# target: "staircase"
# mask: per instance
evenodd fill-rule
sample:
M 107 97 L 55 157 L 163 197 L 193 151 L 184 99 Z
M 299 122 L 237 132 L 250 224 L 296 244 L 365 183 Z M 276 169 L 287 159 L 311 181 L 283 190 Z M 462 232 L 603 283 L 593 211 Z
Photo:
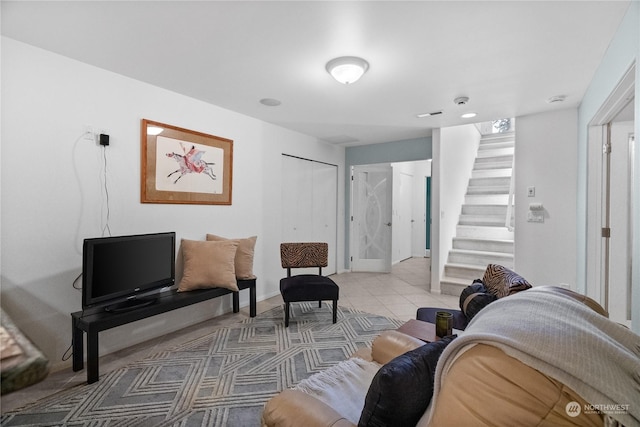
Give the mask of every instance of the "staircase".
M 440 282 L 442 294 L 458 295 L 477 278 L 482 278 L 488 263 L 499 264 L 509 268 L 513 268 L 514 251 L 513 230 L 505 227 L 513 163 L 515 135 L 512 131 L 503 133 L 485 135 L 481 139 L 458 224 L 452 247 L 445 265 L 444 274 Z

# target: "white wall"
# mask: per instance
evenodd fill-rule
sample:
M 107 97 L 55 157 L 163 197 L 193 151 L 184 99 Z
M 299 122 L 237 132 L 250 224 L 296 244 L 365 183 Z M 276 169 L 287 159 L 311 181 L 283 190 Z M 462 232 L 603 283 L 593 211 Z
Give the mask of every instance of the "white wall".
M 279 263 L 281 179 L 281 154 L 286 153 L 339 165 L 338 215 L 344 215 L 344 149 L 320 143 L 313 138 L 94 67 L 2 37 L 2 140 L 1 283 L 2 307 L 22 330 L 50 359 L 55 369 L 64 365 L 59 359 L 71 343 L 70 313 L 81 309 L 81 292 L 72 288 L 72 282 L 81 271 L 81 251 L 83 238 L 101 236 L 106 209 L 102 194 L 102 147 L 81 138 L 85 124 L 111 135 L 111 145 L 106 149 L 112 235 L 176 230 L 178 238 L 202 239 L 207 232 L 230 237 L 258 235 L 254 268 L 258 278 L 258 300 L 278 294 L 278 282 L 283 273 Z M 142 117 L 234 140 L 233 185 L 233 202 L 232 206 L 140 204 L 140 121 Z M 230 297 L 200 304 L 101 333 L 101 355 L 176 330 L 230 310 Z M 338 220 L 339 262 L 344 259 L 344 221 Z M 248 297 L 242 292 L 240 305 L 247 305 Z
M 474 125 L 465 125 L 434 130 L 432 137 L 433 151 L 432 178 L 432 249 L 431 292 L 440 293 L 440 282 L 455 233 L 465 195 L 475 160 L 480 139 L 480 134 Z
M 566 284 L 576 290 L 576 225 L 577 161 L 577 109 L 566 109 L 547 113 L 518 117 L 516 125 L 515 182 L 515 270 L 534 285 L 553 285 Z M 544 223 L 527 222 L 528 203 L 542 203 L 544 207 Z M 527 189 L 530 185 L 535 187 L 535 197 L 527 197 Z

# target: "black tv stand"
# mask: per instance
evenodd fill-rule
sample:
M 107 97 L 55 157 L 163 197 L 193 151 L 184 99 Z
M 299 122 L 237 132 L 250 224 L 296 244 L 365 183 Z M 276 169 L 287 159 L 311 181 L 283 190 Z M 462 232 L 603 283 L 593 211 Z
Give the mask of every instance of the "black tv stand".
M 73 371 L 78 371 L 84 369 L 84 333 L 87 333 L 87 383 L 93 383 L 99 380 L 99 353 L 98 338 L 99 332 L 197 303 L 224 295 L 232 294 L 233 313 L 239 312 L 239 292 L 223 288 L 213 288 L 186 292 L 178 292 L 174 290 L 157 295 L 155 303 L 122 311 L 110 311 L 100 310 L 93 312 L 80 311 L 72 313 L 72 325 Z M 249 289 L 250 295 L 250 317 L 256 317 L 256 279 L 237 280 L 239 290 Z
M 104 308 L 104 311 L 112 313 L 120 313 L 133 310 L 150 305 L 154 304 L 159 298 L 142 298 L 140 299 L 134 298 L 127 300 L 109 305 Z

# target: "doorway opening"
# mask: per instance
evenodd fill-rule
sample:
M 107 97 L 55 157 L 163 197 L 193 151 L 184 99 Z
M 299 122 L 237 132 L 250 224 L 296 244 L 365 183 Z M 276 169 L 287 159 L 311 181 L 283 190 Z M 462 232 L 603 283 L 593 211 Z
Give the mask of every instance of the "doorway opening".
M 352 166 L 352 179 L 351 201 L 350 242 L 351 271 L 390 272 L 392 265 L 413 257 L 426 257 L 430 224 L 427 219 L 427 207 L 429 203 L 427 189 L 427 179 L 431 174 L 431 160 L 415 161 Z
M 590 124 L 588 139 L 587 212 L 587 280 L 586 293 L 600 303 L 608 312 L 612 320 L 630 327 L 632 314 L 632 266 L 633 250 L 632 239 L 634 228 L 639 226 L 632 213 L 633 204 L 639 202 L 633 200 L 633 183 L 637 176 L 633 161 L 637 148 L 634 132 L 635 122 L 634 94 L 635 90 L 635 64 L 625 75 L 618 86 L 603 105 Z

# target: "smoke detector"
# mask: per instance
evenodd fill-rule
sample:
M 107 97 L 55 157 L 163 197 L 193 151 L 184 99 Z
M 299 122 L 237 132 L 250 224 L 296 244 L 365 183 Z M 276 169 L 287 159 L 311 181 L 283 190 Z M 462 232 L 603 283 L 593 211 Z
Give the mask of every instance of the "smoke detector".
M 461 96 L 463 97 L 458 97 L 454 99 L 454 104 L 459 105 L 466 105 L 470 99 L 467 97 Z

